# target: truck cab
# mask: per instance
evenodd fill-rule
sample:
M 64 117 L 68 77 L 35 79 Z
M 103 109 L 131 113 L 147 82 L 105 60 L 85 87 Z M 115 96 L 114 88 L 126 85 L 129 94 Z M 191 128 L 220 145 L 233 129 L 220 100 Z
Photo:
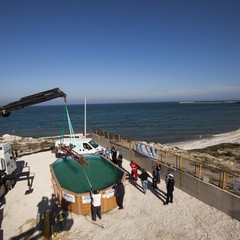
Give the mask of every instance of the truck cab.
M 12 152 L 12 148 L 10 144 L 8 143 L 0 143 L 0 169 L 3 175 L 4 174 L 9 175 L 15 173 L 17 169 L 16 159 L 13 156 Z
M 12 149 L 11 145 L 8 143 L 0 143 L 0 198 L 5 195 L 7 191 L 9 191 L 14 185 L 16 181 L 17 171 L 17 167 L 16 160 L 13 156 Z
M 103 148 L 94 141 L 93 139 L 89 138 L 63 138 L 65 139 L 60 139 L 55 142 L 55 145 L 56 149 L 59 145 L 60 144 L 64 144 L 64 145 L 72 147 L 73 148 L 71 149 L 80 154 L 96 154 L 101 153 L 101 152 Z M 62 153 L 60 150 L 56 153 L 56 157 L 58 158 L 61 157 Z

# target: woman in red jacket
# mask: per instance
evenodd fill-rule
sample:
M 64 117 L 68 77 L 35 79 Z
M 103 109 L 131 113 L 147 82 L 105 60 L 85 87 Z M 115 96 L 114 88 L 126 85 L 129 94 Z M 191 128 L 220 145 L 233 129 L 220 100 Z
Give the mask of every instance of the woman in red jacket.
M 138 173 L 137 172 L 138 166 L 135 162 L 131 161 L 130 165 L 132 170 L 131 171 L 131 175 L 135 182 L 136 181 L 138 180 Z

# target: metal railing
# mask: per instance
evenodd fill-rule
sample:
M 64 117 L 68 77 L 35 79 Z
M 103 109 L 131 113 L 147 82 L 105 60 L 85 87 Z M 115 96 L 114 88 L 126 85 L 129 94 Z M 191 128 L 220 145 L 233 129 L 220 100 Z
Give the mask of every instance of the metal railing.
M 173 153 L 169 151 L 163 151 L 162 149 L 156 148 L 158 153 L 157 159 L 162 163 L 172 167 L 179 171 L 185 172 L 201 180 L 209 183 L 221 188 L 222 189 L 237 195 L 240 195 L 240 176 L 229 172 L 223 171 L 222 169 L 210 166 L 201 162 L 188 159 L 184 157 L 179 154 Z M 103 131 L 104 130 L 96 129 L 93 132 L 97 135 L 119 145 L 130 149 L 136 152 L 136 144 L 139 141 L 130 140 L 119 135 Z

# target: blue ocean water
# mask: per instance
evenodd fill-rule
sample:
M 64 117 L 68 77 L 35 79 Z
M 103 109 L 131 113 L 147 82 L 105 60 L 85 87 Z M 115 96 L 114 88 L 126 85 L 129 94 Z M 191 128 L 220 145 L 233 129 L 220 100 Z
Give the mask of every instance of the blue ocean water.
M 135 103 L 113 104 L 87 104 L 87 132 L 91 132 L 96 128 L 113 133 L 118 134 L 129 139 L 164 143 L 162 144 L 181 142 L 201 138 L 208 137 L 212 135 L 238 130 L 240 125 L 240 104 L 194 104 L 164 103 Z M 1 117 L 0 122 L 0 135 L 6 134 L 12 134 L 20 136 L 28 136 L 37 137 L 61 135 L 62 131 L 69 133 L 66 116 L 63 105 L 51 106 L 36 105 L 12 112 L 8 118 Z M 75 133 L 84 132 L 84 105 L 67 105 L 71 121 Z

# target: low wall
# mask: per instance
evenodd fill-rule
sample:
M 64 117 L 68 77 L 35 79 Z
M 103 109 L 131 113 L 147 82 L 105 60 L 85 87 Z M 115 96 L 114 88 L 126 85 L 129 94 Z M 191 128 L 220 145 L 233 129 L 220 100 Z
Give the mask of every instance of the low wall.
M 175 181 L 175 186 L 186 193 L 215 208 L 219 210 L 240 221 L 240 197 L 223 190 L 220 188 L 199 179 L 187 173 L 171 168 L 165 164 L 161 163 L 161 178 L 164 179 L 167 173 L 171 171 L 174 175 Z M 156 160 L 146 157 L 131 149 L 117 144 L 95 134 L 91 134 L 91 137 L 102 146 L 105 148 L 107 147 L 111 148 L 113 145 L 117 150 L 121 149 L 125 160 L 136 162 L 141 168 L 145 168 L 148 172 L 152 173 L 152 169 L 156 164 Z

